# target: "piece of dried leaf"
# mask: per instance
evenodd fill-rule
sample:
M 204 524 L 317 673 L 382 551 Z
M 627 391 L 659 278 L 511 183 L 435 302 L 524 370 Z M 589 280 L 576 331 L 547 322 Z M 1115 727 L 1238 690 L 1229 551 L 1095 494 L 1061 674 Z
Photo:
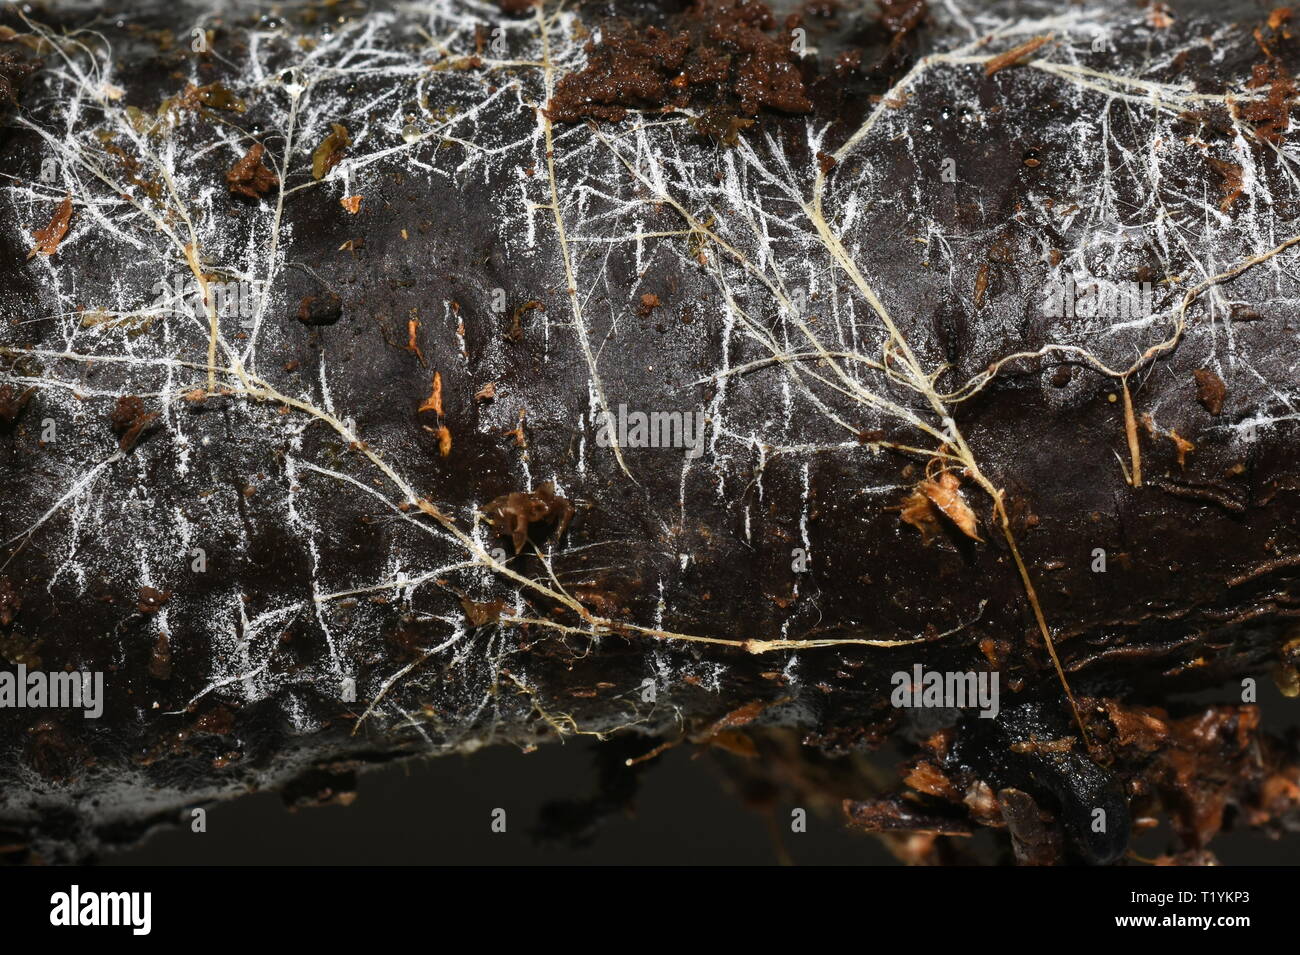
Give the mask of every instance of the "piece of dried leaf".
M 709 736 L 715 736 L 724 731 L 739 728 L 750 724 L 775 703 L 756 700 L 740 706 L 730 711 L 712 725 L 709 730 Z M 783 698 L 782 702 L 788 701 L 788 698 Z
M 28 260 L 38 254 L 53 255 L 68 231 L 73 209 L 71 195 L 68 194 L 56 210 L 47 226 L 33 231 L 36 245 L 29 253 Z
M 312 173 L 315 180 L 322 180 L 342 159 L 345 148 L 352 144 L 348 130 L 340 124 L 334 123 L 330 134 L 325 137 L 313 153 L 312 160 Z
M 974 293 L 974 304 L 977 309 L 983 306 L 989 282 L 989 277 L 990 267 L 988 263 L 984 263 L 978 271 L 976 278 Z
M 432 411 L 439 417 L 443 417 L 442 386 L 442 379 L 440 373 L 435 371 L 432 382 L 431 393 L 418 408 L 418 413 Z
M 923 759 L 914 766 L 904 780 L 905 784 L 916 791 L 953 802 L 958 802 L 962 798 L 945 773 L 933 762 Z
M 408 343 L 405 349 L 415 355 L 422 365 L 428 365 L 418 342 L 418 331 L 421 324 L 417 318 L 411 317 L 408 321 Z
M 926 478 L 918 486 L 928 499 L 967 536 L 977 541 L 982 539 L 978 536 L 976 515 L 966 502 L 960 490 L 960 480 L 954 472 L 945 471 L 937 478 Z
M 46 38 L 35 34 L 27 33 L 20 33 L 7 26 L 0 26 L 0 42 L 15 42 L 30 49 L 39 55 L 44 55 L 53 51 L 56 47 Z
M 914 489 L 898 508 L 900 512 L 900 520 L 914 527 L 921 533 L 923 546 L 928 546 L 931 536 L 936 532 L 938 524 L 936 511 L 929 499 L 922 491 Z
M 462 594 L 459 601 L 467 618 L 473 627 L 480 627 L 497 622 L 502 614 L 507 608 L 507 604 L 501 600 L 493 600 L 485 602 L 475 601 Z
M 340 198 L 340 205 L 348 212 L 354 215 L 359 213 L 363 197 L 360 195 L 354 195 Z
M 505 432 L 505 435 L 514 438 L 516 446 L 522 448 L 526 448 L 528 444 L 527 439 L 527 434 L 525 429 L 526 409 L 520 409 L 516 428 Z
M 946 471 L 934 478 L 928 477 L 919 482 L 899 507 L 901 521 L 915 527 L 922 533 L 923 545 L 928 546 L 929 540 L 938 527 L 937 514 L 942 514 L 967 536 L 976 541 L 982 541 L 978 533 L 976 516 L 960 491 L 960 480 L 954 472 Z
M 216 82 L 199 87 L 189 87 L 182 96 L 187 100 L 193 99 L 207 107 L 233 112 L 243 113 L 247 111 L 247 105 L 243 100 L 222 84 Z
M 439 451 L 441 456 L 445 458 L 450 455 L 452 448 L 452 435 L 450 429 L 444 425 L 438 427 L 436 432 L 439 445 Z

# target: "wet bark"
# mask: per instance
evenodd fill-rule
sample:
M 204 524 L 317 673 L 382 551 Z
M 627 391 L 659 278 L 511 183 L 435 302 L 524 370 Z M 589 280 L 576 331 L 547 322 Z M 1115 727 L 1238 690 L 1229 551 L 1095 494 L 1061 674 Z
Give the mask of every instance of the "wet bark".
M 368 764 L 587 732 L 619 737 L 620 757 L 674 741 L 731 748 L 739 778 L 802 762 L 839 767 L 794 788 L 855 828 L 882 833 L 908 862 L 949 860 L 953 833 L 992 825 L 1018 862 L 1121 861 L 1140 818 L 1168 814 L 1193 862 L 1224 822 L 1291 829 L 1300 798 L 1295 747 L 1263 726 L 1243 678 L 1296 683 L 1293 636 L 1300 589 L 1290 236 L 1300 233 L 1285 145 L 1299 51 L 1288 27 L 1244 4 L 1211 51 L 1200 39 L 1223 22 L 1223 4 L 1192 5 L 1172 19 L 1114 4 L 1059 16 L 1054 4 L 994 4 L 968 24 L 914 2 L 871 12 L 814 4 L 797 19 L 619 3 L 554 12 L 515 4 L 494 20 L 453 1 L 426 23 L 407 12 L 307 6 L 280 18 L 212 17 L 209 52 L 195 51 L 178 6 L 132 6 L 123 24 L 95 21 L 110 45 L 76 30 L 83 16 L 54 7 L 33 16 L 81 69 L 36 72 L 0 136 L 0 403 L 0 650 L 10 669 L 104 672 L 104 713 L 0 709 L 0 840 L 13 860 L 79 859 L 134 840 L 194 805 L 268 788 L 295 802 L 336 798 Z M 998 673 L 999 716 L 897 707 L 895 674 Z M 1112 288 L 1152 286 L 1150 315 L 1044 314 L 1045 289 L 1090 277 Z M 698 447 L 637 447 L 635 429 L 602 428 L 619 410 L 702 416 Z M 609 15 L 690 42 L 611 52 Z M 888 741 L 908 754 L 894 787 L 846 768 Z M 1012 548 L 1017 548 L 1093 746 L 1084 744 Z M 54 251 L 29 253 L 67 195 L 75 210 Z M 726 82 L 673 82 L 723 59 Z M 1017 58 L 993 58 L 1049 33 L 1055 39 Z M 209 294 L 178 306 L 173 292 L 193 281 Z M 814 52 L 782 59 L 798 28 Z M 553 123 L 543 108 L 557 88 L 569 92 Z M 698 28 L 700 15 L 732 24 L 719 35 Z M 606 99 L 587 116 L 575 91 Z M 779 74 L 780 96 L 753 90 Z M 1010 23 L 1006 37 L 963 46 Z

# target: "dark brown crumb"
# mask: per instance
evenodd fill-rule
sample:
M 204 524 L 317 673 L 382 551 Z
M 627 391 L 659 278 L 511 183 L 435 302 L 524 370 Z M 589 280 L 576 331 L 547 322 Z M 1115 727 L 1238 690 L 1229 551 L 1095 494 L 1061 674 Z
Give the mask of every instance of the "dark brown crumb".
M 1210 156 L 1208 162 L 1222 178 L 1220 189 L 1223 195 L 1219 205 L 1220 211 L 1227 212 L 1243 194 L 1243 168 L 1239 164 L 1215 158 Z
M 20 392 L 12 385 L 7 384 L 0 386 L 0 426 L 7 429 L 14 424 L 34 393 L 35 388 L 29 388 Z
M 235 727 L 235 714 L 230 708 L 222 704 L 218 705 L 204 713 L 195 720 L 194 727 L 195 732 L 213 735 L 223 736 L 230 735 Z
M 1213 371 L 1208 369 L 1198 369 L 1193 372 L 1197 388 L 1197 400 L 1210 414 L 1217 415 L 1221 413 L 1226 393 L 1226 386 L 1222 379 Z
M 692 126 L 698 132 L 725 146 L 733 146 L 738 143 L 740 132 L 754 125 L 755 120 L 742 118 L 721 107 L 711 107 L 692 119 Z
M 523 316 L 528 312 L 535 309 L 544 309 L 543 303 L 538 300 L 530 300 L 517 307 L 512 311 L 510 328 L 506 333 L 506 338 L 513 342 L 519 342 L 523 340 L 524 335 Z
M 835 61 L 834 68 L 837 74 L 850 74 L 858 72 L 861 68 L 863 56 L 863 51 L 857 47 L 845 50 L 838 55 Z
M 301 300 L 297 317 L 303 324 L 315 327 L 328 326 L 336 323 L 342 318 L 342 302 L 339 296 L 331 292 L 327 292 L 319 295 L 308 296 Z
M 483 512 L 496 531 L 511 538 L 517 553 L 521 552 L 529 534 L 530 525 L 537 523 L 555 523 L 557 536 L 563 535 L 575 511 L 568 500 L 556 495 L 553 482 L 547 482 L 535 490 L 527 492 L 513 492 L 496 498 L 483 508 Z
M 112 429 L 119 437 L 119 449 L 124 453 L 129 453 L 139 441 L 143 434 L 160 415 L 156 412 L 147 412 L 143 399 L 137 396 L 121 396 L 109 417 Z
M 169 591 L 162 591 L 146 585 L 140 587 L 137 602 L 137 610 L 144 614 L 156 614 L 171 598 L 173 594 Z
M 808 0 L 801 6 L 800 16 L 814 17 L 828 19 L 835 17 L 841 10 L 840 0 Z M 923 5 L 923 0 L 913 0 L 913 2 L 919 2 Z
M 624 24 L 608 28 L 600 44 L 588 43 L 589 62 L 586 68 L 561 80 L 547 108 L 548 115 L 554 122 L 576 122 L 586 119 L 618 121 L 624 118 L 628 108 L 662 106 L 673 100 L 684 106 L 688 97 L 681 85 L 674 85 L 692 42 L 685 31 L 672 36 L 653 26 L 639 32 Z
M 167 633 L 160 633 L 155 642 L 151 655 L 148 670 L 151 677 L 158 680 L 170 680 L 172 669 L 172 656 Z
M 226 180 L 231 193 L 254 199 L 264 195 L 279 184 L 278 178 L 263 162 L 264 146 L 259 143 L 253 145 L 245 156 L 237 161 L 227 173 Z

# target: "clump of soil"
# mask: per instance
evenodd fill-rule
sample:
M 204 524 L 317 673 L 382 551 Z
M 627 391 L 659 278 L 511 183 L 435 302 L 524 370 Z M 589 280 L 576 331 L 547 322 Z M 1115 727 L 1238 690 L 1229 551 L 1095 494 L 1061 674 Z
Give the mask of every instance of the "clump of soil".
M 693 108 L 711 117 L 702 132 L 725 130 L 734 137 L 737 126 L 721 117 L 755 117 L 764 108 L 795 115 L 812 111 L 790 32 L 774 30 L 777 24 L 768 6 L 756 0 L 695 0 L 690 9 L 672 18 L 668 30 L 615 22 L 602 31 L 601 41 L 587 44 L 588 66 L 561 79 L 546 110 L 553 122 L 570 123 L 591 119 L 618 122 L 631 109 Z

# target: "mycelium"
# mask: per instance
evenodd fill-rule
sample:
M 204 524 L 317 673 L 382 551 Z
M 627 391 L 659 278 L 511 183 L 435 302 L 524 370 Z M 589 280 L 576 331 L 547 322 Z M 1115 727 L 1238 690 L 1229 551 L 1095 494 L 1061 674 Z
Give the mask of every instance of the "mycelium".
M 102 720 L 0 716 L 5 773 L 0 819 L 24 854 L 63 859 L 129 839 L 196 803 L 394 757 L 585 734 L 728 745 L 753 757 L 781 730 L 828 754 L 858 753 L 892 737 L 913 747 L 901 796 L 881 795 L 863 778 L 847 793 L 849 822 L 871 831 L 944 833 L 1007 826 L 1021 861 L 1120 859 L 1138 812 L 1170 811 L 1185 848 L 1200 852 L 1232 803 L 1263 827 L 1296 818 L 1295 760 L 1265 737 L 1239 681 L 1276 663 L 1294 686 L 1286 635 L 1296 608 L 1292 246 L 1300 241 L 1290 120 L 1296 48 L 1288 16 L 1091 5 L 892 1 L 878 13 L 819 4 L 801 13 L 717 0 L 666 12 L 628 0 L 612 22 L 581 5 L 439 1 L 367 8 L 310 5 L 261 18 L 206 13 L 181 35 L 175 5 L 133 6 L 123 21 L 44 23 L 10 13 L 0 91 L 23 89 L 1 143 L 0 329 L 0 649 L 12 664 L 106 674 Z M 890 704 L 891 674 L 921 666 L 937 673 L 998 672 L 1001 712 L 919 731 L 918 715 Z M 703 415 L 704 434 L 692 447 L 635 446 L 604 427 L 625 408 L 642 415 Z M 1051 306 L 1062 284 L 1104 288 L 1101 302 L 1146 285 L 1149 314 Z M 1226 687 L 1193 730 L 1174 693 Z M 1173 751 L 1196 771 L 1175 779 L 1159 759 Z

